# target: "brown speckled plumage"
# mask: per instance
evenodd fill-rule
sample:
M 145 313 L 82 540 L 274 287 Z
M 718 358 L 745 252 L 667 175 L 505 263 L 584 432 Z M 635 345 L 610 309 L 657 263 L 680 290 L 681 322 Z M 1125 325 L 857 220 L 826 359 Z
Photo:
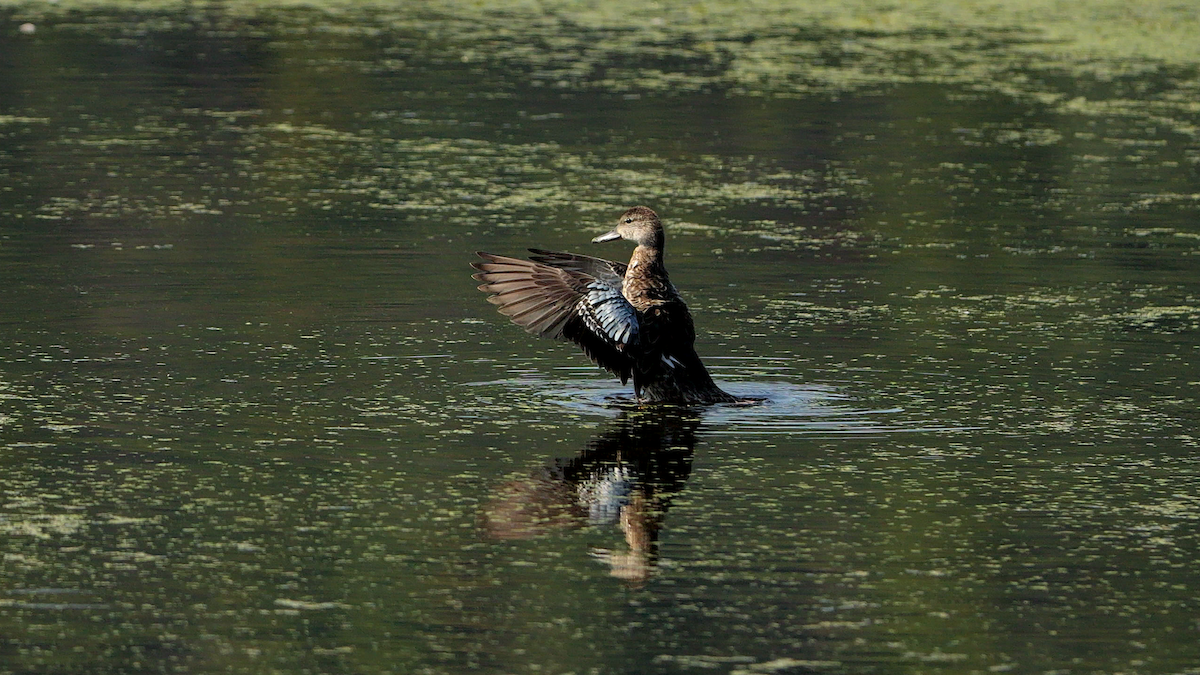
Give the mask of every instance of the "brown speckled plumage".
M 689 310 L 670 280 L 663 262 L 664 231 L 656 213 L 641 205 L 624 212 L 614 230 L 593 240 L 598 243 L 622 238 L 637 243 L 628 265 L 576 254 L 530 249 L 534 254 L 529 261 L 479 252 L 484 261 L 472 264 L 479 272 L 474 275 L 499 311 L 532 334 L 575 342 L 593 362 L 627 382 L 631 377 L 639 401 L 685 404 L 729 403 L 741 401 L 717 387 L 694 349 L 695 329 Z

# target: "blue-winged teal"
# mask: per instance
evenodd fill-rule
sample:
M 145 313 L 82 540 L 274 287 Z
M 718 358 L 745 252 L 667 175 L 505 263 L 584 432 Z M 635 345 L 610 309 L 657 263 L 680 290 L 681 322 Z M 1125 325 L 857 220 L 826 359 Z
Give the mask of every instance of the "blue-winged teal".
M 732 403 L 742 401 L 717 387 L 694 349 L 695 332 L 692 317 L 675 287 L 671 283 L 663 263 L 664 231 L 656 212 L 641 205 L 624 212 L 615 229 L 592 240 L 595 244 L 623 238 L 637 243 L 628 265 L 583 255 L 533 249 L 530 261 L 478 252 L 483 261 L 471 264 L 479 271 L 474 276 L 500 312 L 531 334 L 575 342 L 593 362 L 627 382 L 631 377 L 638 401 L 684 404 Z

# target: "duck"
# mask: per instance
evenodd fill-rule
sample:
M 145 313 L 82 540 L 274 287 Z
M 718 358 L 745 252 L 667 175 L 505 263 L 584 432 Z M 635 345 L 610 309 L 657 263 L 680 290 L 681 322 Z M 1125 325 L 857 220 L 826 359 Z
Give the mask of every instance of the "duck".
M 624 211 L 613 230 L 592 239 L 593 244 L 627 239 L 636 244 L 628 264 L 580 254 L 531 248 L 528 260 L 476 251 L 481 261 L 473 262 L 479 287 L 499 312 L 530 334 L 575 343 L 594 364 L 619 378 L 624 386 L 631 380 L 637 402 L 685 405 L 753 402 L 729 394 L 718 387 L 695 350 L 695 326 L 690 311 L 672 282 L 664 264 L 664 228 L 658 215 L 649 207 L 637 206 Z

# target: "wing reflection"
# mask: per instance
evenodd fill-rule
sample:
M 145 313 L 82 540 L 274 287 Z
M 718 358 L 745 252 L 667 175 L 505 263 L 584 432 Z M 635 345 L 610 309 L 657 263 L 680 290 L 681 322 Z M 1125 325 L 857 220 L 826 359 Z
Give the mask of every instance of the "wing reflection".
M 626 548 L 619 550 L 593 548 L 593 555 L 609 564 L 611 575 L 637 584 L 651 577 L 657 565 L 659 535 L 670 500 L 681 491 L 690 473 L 700 416 L 685 409 L 624 412 L 588 443 L 585 449 L 576 457 L 556 459 L 527 476 L 513 479 L 497 486 L 482 515 L 485 535 L 495 539 L 528 539 L 561 530 L 591 526 L 616 525 L 624 535 Z

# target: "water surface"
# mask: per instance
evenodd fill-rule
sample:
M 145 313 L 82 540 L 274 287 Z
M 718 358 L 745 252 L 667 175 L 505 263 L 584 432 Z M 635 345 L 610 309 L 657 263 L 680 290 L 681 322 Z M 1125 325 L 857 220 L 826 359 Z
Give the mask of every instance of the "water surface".
M 1145 5 L 1141 32 L 1113 33 L 1112 6 L 1086 2 L 1074 17 L 1047 10 L 1035 25 L 1016 8 L 936 19 L 919 11 L 781 7 L 747 15 L 736 3 L 653 9 L 491 8 L 73 6 L 5 5 L 0 47 L 0 581 L 0 672 L 632 673 L 1191 672 L 1200 661 L 1200 504 L 1196 399 L 1200 300 L 1196 117 L 1197 55 L 1170 37 L 1191 25 L 1170 6 Z M 513 254 L 532 246 L 623 258 L 629 247 L 586 243 L 632 204 L 649 204 L 666 218 L 668 266 L 698 321 L 698 350 L 728 391 L 769 399 L 763 406 L 646 410 L 569 346 L 531 339 L 494 312 L 469 276 L 473 250 Z

